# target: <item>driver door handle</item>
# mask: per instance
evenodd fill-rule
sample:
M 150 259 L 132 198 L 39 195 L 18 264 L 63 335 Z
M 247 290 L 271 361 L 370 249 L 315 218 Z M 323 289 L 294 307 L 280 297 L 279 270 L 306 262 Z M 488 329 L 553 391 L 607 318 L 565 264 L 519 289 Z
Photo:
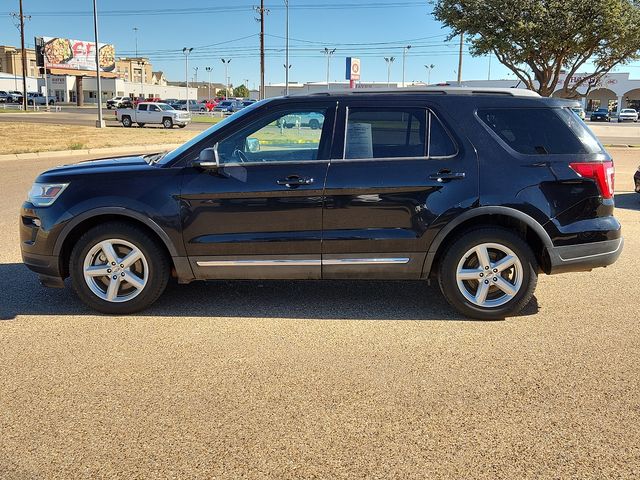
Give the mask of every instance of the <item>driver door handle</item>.
M 295 188 L 301 185 L 309 185 L 313 183 L 315 179 L 308 177 L 301 177 L 297 175 L 290 175 L 283 179 L 278 179 L 276 184 L 286 186 L 289 188 Z

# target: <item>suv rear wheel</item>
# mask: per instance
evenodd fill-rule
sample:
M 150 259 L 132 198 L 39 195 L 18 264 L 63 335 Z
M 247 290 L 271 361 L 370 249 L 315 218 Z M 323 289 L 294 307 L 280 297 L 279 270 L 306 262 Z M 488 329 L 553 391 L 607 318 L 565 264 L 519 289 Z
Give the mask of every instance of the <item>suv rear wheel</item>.
M 537 265 L 534 254 L 528 244 L 518 235 L 508 229 L 487 227 L 467 231 L 453 241 L 445 253 L 439 268 L 439 283 L 443 294 L 449 303 L 466 316 L 481 319 L 500 319 L 517 313 L 525 307 L 532 298 L 537 282 Z
M 71 253 L 69 269 L 74 289 L 81 300 L 90 307 L 102 312 L 112 314 L 127 314 L 144 309 L 157 300 L 167 285 L 170 269 L 169 261 L 162 247 L 144 231 L 132 225 L 118 222 L 109 222 L 90 229 L 78 240 Z

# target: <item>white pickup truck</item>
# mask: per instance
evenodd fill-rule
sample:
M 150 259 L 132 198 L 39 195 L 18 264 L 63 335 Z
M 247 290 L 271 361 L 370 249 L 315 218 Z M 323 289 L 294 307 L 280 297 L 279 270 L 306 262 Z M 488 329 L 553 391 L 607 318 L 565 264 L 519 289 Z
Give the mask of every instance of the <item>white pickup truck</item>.
M 135 109 L 130 108 L 120 109 L 116 109 L 116 119 L 125 127 L 130 127 L 136 122 L 141 128 L 146 124 L 160 124 L 167 128 L 171 128 L 176 125 L 182 128 L 191 122 L 191 117 L 188 112 L 175 110 L 169 104 L 150 102 L 143 102 L 138 104 Z

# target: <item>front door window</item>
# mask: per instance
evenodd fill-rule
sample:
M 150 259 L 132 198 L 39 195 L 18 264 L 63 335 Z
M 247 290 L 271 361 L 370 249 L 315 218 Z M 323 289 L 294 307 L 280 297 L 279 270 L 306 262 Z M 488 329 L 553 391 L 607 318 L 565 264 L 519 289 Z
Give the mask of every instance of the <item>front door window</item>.
M 325 118 L 326 109 L 315 109 L 313 110 L 298 110 L 275 113 L 259 120 L 219 142 L 217 148 L 221 164 L 277 162 L 305 162 L 318 160 L 321 147 L 321 139 Z

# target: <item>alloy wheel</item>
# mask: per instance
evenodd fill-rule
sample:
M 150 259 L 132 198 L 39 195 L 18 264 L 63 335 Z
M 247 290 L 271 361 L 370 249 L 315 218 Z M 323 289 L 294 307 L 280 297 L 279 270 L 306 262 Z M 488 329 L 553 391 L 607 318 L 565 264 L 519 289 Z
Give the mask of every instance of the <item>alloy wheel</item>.
M 103 300 L 110 302 L 119 303 L 131 300 L 140 294 L 144 289 L 149 278 L 149 269 L 147 261 L 141 250 L 133 244 L 125 240 L 119 239 L 108 239 L 99 242 L 91 248 L 85 257 L 83 267 L 84 280 L 94 294 Z
M 468 250 L 459 261 L 456 271 L 456 283 L 463 296 L 470 302 L 480 307 L 489 308 L 502 306 L 514 298 L 521 288 L 523 280 L 523 267 L 521 261 L 513 251 L 506 246 L 496 243 L 482 243 Z

